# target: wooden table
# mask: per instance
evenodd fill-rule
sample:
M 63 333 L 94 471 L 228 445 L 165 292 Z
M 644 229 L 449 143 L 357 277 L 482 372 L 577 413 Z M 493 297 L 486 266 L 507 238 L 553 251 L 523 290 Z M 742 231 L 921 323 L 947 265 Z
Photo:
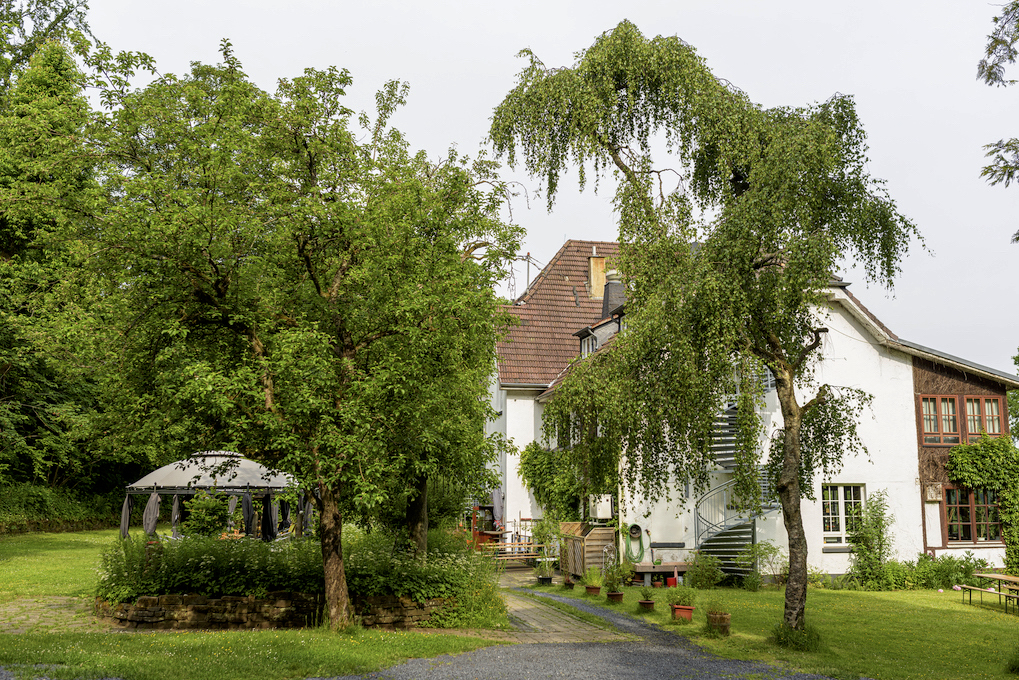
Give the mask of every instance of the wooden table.
M 994 573 L 975 573 L 974 576 L 983 580 L 989 583 L 993 581 L 997 583 L 995 590 L 999 597 L 999 604 L 1001 601 L 1001 597 L 1005 597 L 1005 611 L 1008 612 L 1009 602 L 1011 601 L 1016 609 L 1016 613 L 1019 613 L 1019 577 L 1004 574 Z

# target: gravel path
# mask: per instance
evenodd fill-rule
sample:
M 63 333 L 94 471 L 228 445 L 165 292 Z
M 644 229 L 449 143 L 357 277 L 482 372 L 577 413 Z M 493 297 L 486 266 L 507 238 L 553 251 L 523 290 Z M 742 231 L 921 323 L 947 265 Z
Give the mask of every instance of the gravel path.
M 665 631 L 628 616 L 549 594 L 540 594 L 609 620 L 619 631 L 640 639 L 628 642 L 559 643 L 499 645 L 459 655 L 414 660 L 376 673 L 338 678 L 332 680 L 353 680 L 361 678 L 383 680 L 473 680 L 480 679 L 503 680 L 529 680 L 542 678 L 618 680 L 679 679 L 725 679 L 754 678 L 758 680 L 823 680 L 824 676 L 793 673 L 761 663 L 722 659 L 708 654 L 679 635 Z

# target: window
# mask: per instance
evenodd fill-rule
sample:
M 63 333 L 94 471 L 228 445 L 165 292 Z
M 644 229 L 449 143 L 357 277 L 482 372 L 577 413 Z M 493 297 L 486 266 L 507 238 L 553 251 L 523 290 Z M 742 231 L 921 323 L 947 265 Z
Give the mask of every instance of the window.
M 825 544 L 847 544 L 847 532 L 855 528 L 855 524 L 858 520 L 863 504 L 863 485 L 822 485 L 822 518 L 824 535 L 823 540 Z
M 597 336 L 593 335 L 589 335 L 581 340 L 581 356 L 585 357 L 593 353 L 597 350 L 598 344 Z
M 922 400 L 923 432 L 923 443 L 928 445 L 933 444 L 960 444 L 960 439 L 956 398 L 943 396 L 924 396 Z
M 995 397 L 966 397 L 966 416 L 967 430 L 970 441 L 976 441 L 983 432 L 991 436 L 998 436 L 1002 433 L 1001 410 L 1000 398 Z
M 971 542 L 975 543 L 993 541 L 998 542 L 1002 540 L 996 492 L 985 489 L 970 489 L 949 486 L 945 488 L 944 496 L 945 514 L 945 535 L 948 542 Z

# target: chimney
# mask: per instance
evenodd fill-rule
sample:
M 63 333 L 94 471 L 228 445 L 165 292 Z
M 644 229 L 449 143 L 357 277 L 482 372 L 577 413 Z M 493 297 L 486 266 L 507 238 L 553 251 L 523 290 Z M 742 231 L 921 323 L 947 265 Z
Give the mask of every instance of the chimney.
M 607 318 L 614 313 L 618 312 L 625 303 L 625 291 L 618 271 L 614 269 L 605 273 L 605 280 L 602 313 L 602 318 Z

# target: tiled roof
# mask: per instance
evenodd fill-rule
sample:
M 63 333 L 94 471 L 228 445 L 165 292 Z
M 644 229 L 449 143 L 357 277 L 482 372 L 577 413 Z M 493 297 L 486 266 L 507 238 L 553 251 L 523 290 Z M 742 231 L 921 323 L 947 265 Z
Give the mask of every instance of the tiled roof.
M 508 309 L 520 322 L 511 327 L 506 338 L 498 344 L 500 384 L 549 386 L 579 352 L 579 341 L 572 333 L 602 319 L 602 291 L 589 291 L 589 258 L 606 257 L 606 270 L 614 267 L 612 260 L 617 256 L 619 248 L 617 242 L 568 240 L 522 295 Z

